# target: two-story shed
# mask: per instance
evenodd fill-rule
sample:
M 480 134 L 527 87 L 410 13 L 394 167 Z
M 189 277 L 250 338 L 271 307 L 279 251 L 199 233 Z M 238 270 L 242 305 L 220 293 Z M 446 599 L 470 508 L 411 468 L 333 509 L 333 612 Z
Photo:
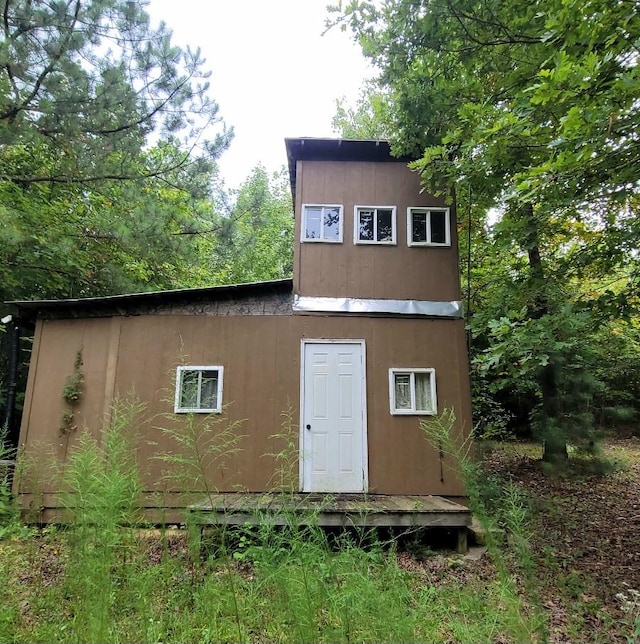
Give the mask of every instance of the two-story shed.
M 302 138 L 286 140 L 295 214 L 294 279 L 251 284 L 72 300 L 16 302 L 22 319 L 35 321 L 35 336 L 20 437 L 24 456 L 40 463 L 40 476 L 21 476 L 16 487 L 23 506 L 40 505 L 48 521 L 60 506 L 58 482 L 42 474 L 52 460 L 63 466 L 84 427 L 98 438 L 115 399 L 135 395 L 145 408 L 134 430 L 148 515 L 175 518 L 186 504 L 184 491 L 199 492 L 165 477 L 167 464 L 156 456 L 177 449 L 176 441 L 162 428 L 177 428 L 188 419 L 220 433 L 229 422 L 242 438 L 208 473 L 210 488 L 220 493 L 262 493 L 273 489 L 284 460 L 273 457 L 283 446 L 283 417 L 293 418 L 294 472 L 288 472 L 290 486 L 301 494 L 366 495 L 367 499 L 435 496 L 454 501 L 465 497 L 455 464 L 426 441 L 419 422 L 451 407 L 456 417 L 455 431 L 463 438 L 471 429 L 470 394 L 464 324 L 461 315 L 455 207 L 421 190 L 419 175 L 391 156 L 388 142 Z M 83 375 L 77 402 L 64 401 L 63 391 L 75 369 Z

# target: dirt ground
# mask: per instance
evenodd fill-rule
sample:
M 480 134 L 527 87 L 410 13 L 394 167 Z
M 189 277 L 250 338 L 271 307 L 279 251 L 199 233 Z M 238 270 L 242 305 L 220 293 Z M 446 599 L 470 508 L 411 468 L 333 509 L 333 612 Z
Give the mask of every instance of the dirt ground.
M 577 460 L 565 473 L 555 475 L 544 472 L 538 448 L 520 444 L 505 444 L 485 454 L 483 460 L 485 471 L 511 479 L 530 500 L 532 512 L 532 540 L 541 592 L 541 601 L 550 621 L 549 640 L 556 642 L 583 641 L 633 641 L 633 620 L 640 615 L 640 603 L 624 612 L 620 592 L 632 600 L 633 590 L 640 591 L 640 438 L 608 440 L 602 453 L 613 470 L 606 474 L 595 472 L 593 462 Z

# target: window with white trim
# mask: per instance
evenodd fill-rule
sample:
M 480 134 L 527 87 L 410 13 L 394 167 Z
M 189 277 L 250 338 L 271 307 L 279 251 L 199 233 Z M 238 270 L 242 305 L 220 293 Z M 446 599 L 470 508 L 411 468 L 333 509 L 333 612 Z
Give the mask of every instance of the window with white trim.
M 303 204 L 302 209 L 301 236 L 301 241 L 306 242 L 327 242 L 340 243 L 343 239 L 343 205 L 323 205 Z
M 409 246 L 451 246 L 450 223 L 450 212 L 449 208 L 408 208 L 407 213 L 407 242 Z
M 437 409 L 435 379 L 435 370 L 431 368 L 391 368 L 389 372 L 390 411 L 392 415 L 436 415 Z
M 219 413 L 222 409 L 222 398 L 223 366 L 178 366 L 176 376 L 176 387 L 174 409 L 175 413 Z
M 379 207 L 361 206 L 356 206 L 354 211 L 355 215 L 354 236 L 354 242 L 357 244 L 396 244 L 396 208 L 393 206 Z

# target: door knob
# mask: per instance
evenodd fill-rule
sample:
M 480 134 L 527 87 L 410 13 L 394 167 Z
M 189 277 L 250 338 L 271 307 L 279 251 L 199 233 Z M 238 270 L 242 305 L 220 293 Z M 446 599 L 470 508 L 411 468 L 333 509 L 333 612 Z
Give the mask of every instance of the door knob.
M 307 430 L 310 430 L 311 429 L 311 425 L 309 424 L 307 424 L 306 427 Z

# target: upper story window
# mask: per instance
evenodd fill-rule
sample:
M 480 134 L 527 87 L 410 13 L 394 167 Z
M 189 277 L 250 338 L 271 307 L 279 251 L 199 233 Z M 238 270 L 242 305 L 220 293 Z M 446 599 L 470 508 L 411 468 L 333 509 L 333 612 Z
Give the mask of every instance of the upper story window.
M 223 366 L 177 366 L 174 412 L 179 413 L 219 413 L 222 409 L 222 392 Z
M 450 223 L 450 213 L 448 208 L 408 208 L 407 215 L 407 242 L 409 246 L 451 246 Z
M 388 206 L 382 207 L 356 206 L 355 211 L 354 240 L 355 244 L 396 244 L 396 208 Z
M 301 242 L 327 242 L 340 243 L 343 239 L 343 207 L 340 205 L 315 205 L 303 204 L 302 209 Z

